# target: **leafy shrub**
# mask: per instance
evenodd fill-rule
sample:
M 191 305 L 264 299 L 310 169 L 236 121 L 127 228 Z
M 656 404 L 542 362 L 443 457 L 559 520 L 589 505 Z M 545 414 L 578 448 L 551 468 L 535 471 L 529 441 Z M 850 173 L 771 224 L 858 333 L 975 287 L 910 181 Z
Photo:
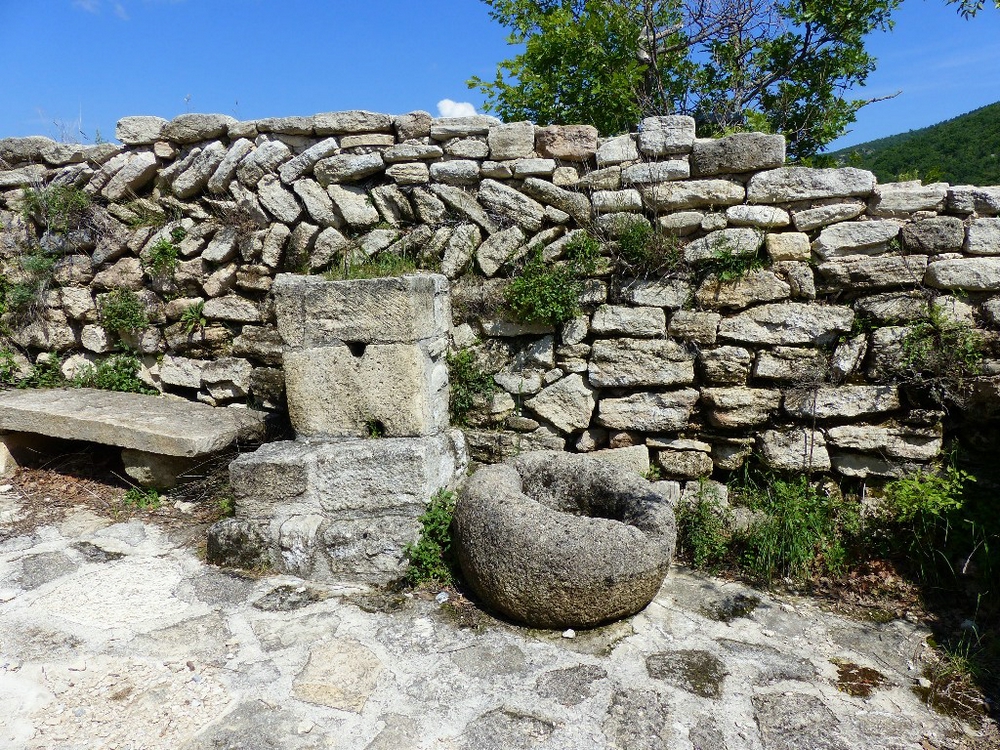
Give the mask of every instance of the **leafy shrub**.
M 444 584 L 454 582 L 453 567 L 454 563 L 450 528 L 457 498 L 453 492 L 446 490 L 439 490 L 431 499 L 425 511 L 419 518 L 422 528 L 421 536 L 416 543 L 407 546 L 406 554 L 410 564 L 405 577 L 411 585 L 432 581 Z
M 449 354 L 447 358 L 450 391 L 449 402 L 449 411 L 452 424 L 460 426 L 465 424 L 469 413 L 475 405 L 477 398 L 489 398 L 498 390 L 492 376 L 479 368 L 474 350 L 464 350 L 453 354 Z
M 91 204 L 91 198 L 86 192 L 71 185 L 52 185 L 41 189 L 26 188 L 23 192 L 23 211 L 25 218 L 37 220 L 50 231 L 59 234 L 65 234 L 82 226 L 87 211 Z
M 156 390 L 146 385 L 137 375 L 141 368 L 141 364 L 135 356 L 127 354 L 118 354 L 100 361 L 97 365 L 84 368 L 74 377 L 73 382 L 74 387 L 86 387 L 112 391 L 151 394 L 157 394 Z
M 40 359 L 34 364 L 28 376 L 17 383 L 17 388 L 46 388 L 57 387 L 63 384 L 64 380 L 61 370 L 61 360 L 55 356 L 50 356 Z
M 581 275 L 587 275 L 592 274 L 596 271 L 602 248 L 601 243 L 593 236 L 584 232 L 578 232 L 566 245 L 564 251 L 565 256 L 570 265 Z
M 706 275 L 713 274 L 721 283 L 730 283 L 738 280 L 751 271 L 761 268 L 765 265 L 765 260 L 757 253 L 749 254 L 737 253 L 731 248 L 722 243 L 720 247 L 714 247 L 712 256 L 700 265 L 701 272 Z
M 146 260 L 146 268 L 152 276 L 164 276 L 173 273 L 178 264 L 178 249 L 169 239 L 161 238 L 150 248 Z
M 19 368 L 15 359 L 13 352 L 7 349 L 0 349 L 0 386 L 12 386 L 18 383 Z
M 504 291 L 504 296 L 516 318 L 527 323 L 559 325 L 575 317 L 581 311 L 579 298 L 584 288 L 576 265 L 571 262 L 564 264 L 549 264 L 543 259 L 542 250 L 538 248 Z
M 145 303 L 133 292 L 126 289 L 116 289 L 103 298 L 99 309 L 101 325 L 106 331 L 120 335 L 124 333 L 135 333 L 145 328 L 149 323 Z

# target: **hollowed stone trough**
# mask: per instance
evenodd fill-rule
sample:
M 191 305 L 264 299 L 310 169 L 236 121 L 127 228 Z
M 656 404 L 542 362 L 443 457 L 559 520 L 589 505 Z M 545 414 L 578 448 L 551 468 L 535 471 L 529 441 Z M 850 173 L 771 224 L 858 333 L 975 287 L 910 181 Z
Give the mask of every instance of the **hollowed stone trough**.
M 545 628 L 591 627 L 638 612 L 654 598 L 666 575 L 675 550 L 676 524 L 670 500 L 642 477 L 594 458 L 552 451 L 528 452 L 504 464 L 483 467 L 468 481 L 459 498 L 454 519 L 454 532 L 459 561 L 466 580 L 487 605 L 517 622 Z

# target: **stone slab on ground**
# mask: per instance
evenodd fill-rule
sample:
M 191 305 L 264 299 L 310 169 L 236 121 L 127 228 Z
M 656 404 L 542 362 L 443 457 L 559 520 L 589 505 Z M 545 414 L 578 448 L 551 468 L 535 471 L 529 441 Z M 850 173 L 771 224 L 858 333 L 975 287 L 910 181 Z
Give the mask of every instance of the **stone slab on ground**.
M 64 439 L 85 441 L 171 456 L 198 456 L 218 452 L 239 440 L 256 438 L 262 436 L 265 414 L 247 409 L 217 408 L 181 399 L 82 388 L 78 389 L 45 389 L 0 391 L 0 431 L 31 433 Z
M 116 522 L 76 509 L 62 521 L 24 532 L 0 527 L 0 746 L 16 750 L 129 747 L 147 750 L 207 750 L 214 748 L 348 749 L 464 748 L 748 750 L 811 748 L 915 750 L 990 747 L 927 707 L 913 692 L 929 632 L 909 622 L 856 622 L 821 610 L 810 601 L 767 594 L 734 583 L 674 568 L 649 608 L 625 621 L 573 634 L 526 629 L 495 620 L 445 596 L 375 591 L 334 583 L 320 584 L 285 575 L 241 576 L 209 566 L 152 522 Z M 839 691 L 837 659 L 877 670 L 886 680 L 866 698 Z M 8 489 L 0 499 L 18 505 Z

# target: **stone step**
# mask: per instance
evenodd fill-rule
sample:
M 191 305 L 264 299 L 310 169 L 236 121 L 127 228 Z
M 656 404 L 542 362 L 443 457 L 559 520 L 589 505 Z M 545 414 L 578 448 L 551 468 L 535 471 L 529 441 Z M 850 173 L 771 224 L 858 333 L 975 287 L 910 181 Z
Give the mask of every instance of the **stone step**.
M 238 440 L 248 440 L 262 437 L 265 414 L 247 409 L 217 408 L 180 399 L 91 389 L 40 389 L 0 391 L 0 431 L 37 434 L 57 438 L 92 442 L 159 455 L 186 457 L 202 456 L 222 450 Z

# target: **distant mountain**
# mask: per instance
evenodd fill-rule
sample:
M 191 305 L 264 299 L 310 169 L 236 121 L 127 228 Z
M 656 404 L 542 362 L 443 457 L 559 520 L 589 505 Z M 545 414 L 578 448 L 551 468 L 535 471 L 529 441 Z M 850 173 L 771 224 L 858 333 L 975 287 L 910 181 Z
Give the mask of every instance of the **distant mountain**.
M 932 126 L 867 142 L 829 154 L 841 165 L 856 166 L 873 171 L 880 183 L 919 178 L 926 182 L 944 181 L 952 184 L 995 185 L 1000 184 L 1000 101 Z

